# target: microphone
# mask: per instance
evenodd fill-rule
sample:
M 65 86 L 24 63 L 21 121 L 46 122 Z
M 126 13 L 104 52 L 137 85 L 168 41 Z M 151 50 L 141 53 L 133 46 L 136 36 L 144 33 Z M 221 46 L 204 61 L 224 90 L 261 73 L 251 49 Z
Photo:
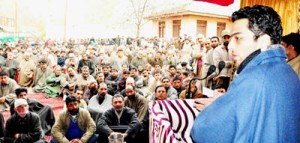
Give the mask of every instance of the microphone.
M 197 77 L 194 78 L 190 80 L 189 85 L 188 92 L 187 93 L 187 97 L 189 97 L 189 99 L 192 99 L 191 88 L 192 87 L 190 87 L 192 82 L 195 80 L 203 80 L 210 76 L 212 74 L 216 71 L 216 66 L 212 65 L 210 65 L 210 66 L 205 77 L 200 79 Z M 224 66 L 223 69 L 225 67 L 225 63 L 224 62 Z
M 190 83 L 189 81 L 189 86 L 187 94 L 187 97 L 189 97 L 189 99 L 192 99 L 192 95 L 190 87 L 192 82 L 195 80 L 203 80 L 210 76 L 212 74 L 216 71 L 216 66 L 212 65 L 210 65 L 209 70 L 208 68 L 207 75 L 205 77 L 200 79 L 196 77 L 196 78 L 191 79 Z M 224 61 L 220 61 L 218 64 L 219 73 L 215 76 L 218 76 L 225 67 L 225 65 L 226 65 Z
M 225 65 L 226 65 L 224 61 L 220 61 L 218 64 L 219 74 L 218 72 L 218 76 L 225 67 Z

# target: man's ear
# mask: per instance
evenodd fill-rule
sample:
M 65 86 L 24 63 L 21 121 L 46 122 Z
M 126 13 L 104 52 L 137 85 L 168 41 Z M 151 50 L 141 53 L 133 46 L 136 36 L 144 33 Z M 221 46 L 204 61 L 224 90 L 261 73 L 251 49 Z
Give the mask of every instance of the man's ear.
M 263 51 L 267 50 L 268 47 L 272 44 L 271 39 L 271 37 L 270 36 L 266 34 L 264 34 L 260 35 L 260 36 L 257 40 L 257 47 Z
M 290 44 L 291 45 L 287 46 L 287 50 L 288 48 L 289 50 L 294 51 L 295 49 L 295 47 L 294 46 Z

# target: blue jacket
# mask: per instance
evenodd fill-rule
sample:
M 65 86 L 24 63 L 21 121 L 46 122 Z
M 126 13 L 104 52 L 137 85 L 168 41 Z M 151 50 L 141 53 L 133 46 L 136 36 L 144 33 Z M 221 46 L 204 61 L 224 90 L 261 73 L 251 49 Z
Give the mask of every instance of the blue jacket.
M 234 80 L 231 84 L 226 94 L 220 97 L 208 107 L 201 112 L 196 119 L 191 132 L 191 135 L 194 141 L 198 143 L 215 143 L 219 142 L 226 143 L 244 143 L 248 142 L 255 143 L 291 143 L 300 142 L 300 82 L 299 78 L 290 66 L 286 62 L 285 50 L 278 45 L 273 45 L 270 47 L 276 47 L 262 52 L 251 61 L 247 65 Z

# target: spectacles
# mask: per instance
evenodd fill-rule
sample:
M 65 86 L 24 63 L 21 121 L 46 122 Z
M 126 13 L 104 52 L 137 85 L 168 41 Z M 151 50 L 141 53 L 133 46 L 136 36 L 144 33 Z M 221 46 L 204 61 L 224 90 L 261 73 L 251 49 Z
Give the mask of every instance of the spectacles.
M 19 94 L 19 96 L 26 96 L 28 94 Z

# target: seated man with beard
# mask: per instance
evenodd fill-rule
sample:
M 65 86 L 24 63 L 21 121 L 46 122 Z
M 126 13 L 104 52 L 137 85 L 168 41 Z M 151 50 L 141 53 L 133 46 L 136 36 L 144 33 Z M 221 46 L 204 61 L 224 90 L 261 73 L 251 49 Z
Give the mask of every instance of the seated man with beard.
M 15 93 L 17 97 L 17 99 L 24 99 L 27 101 L 29 109 L 29 111 L 38 114 L 41 120 L 41 125 L 44 132 L 47 135 L 51 133 L 51 129 L 54 124 L 55 120 L 54 114 L 52 109 L 50 106 L 46 105 L 44 105 L 34 99 L 29 99 L 27 95 L 28 92 L 26 88 L 22 87 L 15 89 Z M 15 113 L 14 107 L 15 108 L 14 104 L 12 103 L 10 106 L 10 110 L 11 116 Z
M 96 129 L 96 126 L 88 111 L 84 109 L 79 108 L 79 101 L 76 97 L 72 96 L 68 96 L 65 101 L 66 102 L 67 110 L 63 110 L 59 115 L 58 119 L 55 123 L 52 129 L 52 134 L 53 138 L 50 143 L 58 143 L 73 142 L 82 143 L 80 142 L 89 143 L 95 143 L 97 139 L 97 138 L 94 133 Z
M 89 81 L 88 87 L 86 91 L 85 90 L 83 98 L 87 104 L 89 104 L 90 99 L 95 95 L 98 93 L 98 84 L 96 80 L 92 79 L 93 80 Z
M 84 91 L 86 91 L 86 89 L 88 89 L 89 82 L 93 80 L 95 80 L 93 76 L 91 75 L 90 75 L 89 71 L 89 67 L 87 66 L 83 66 L 81 69 L 81 74 L 79 74 L 75 82 L 76 86 Z
M 15 108 L 14 109 L 16 113 L 17 114 L 14 114 L 8 119 L 6 123 L 5 134 L 5 143 L 11 143 L 9 142 L 16 143 L 45 143 L 44 139 L 43 141 L 44 134 L 42 130 L 42 129 L 39 116 L 35 113 L 29 111 L 28 102 L 24 99 L 17 99 L 14 103 Z

